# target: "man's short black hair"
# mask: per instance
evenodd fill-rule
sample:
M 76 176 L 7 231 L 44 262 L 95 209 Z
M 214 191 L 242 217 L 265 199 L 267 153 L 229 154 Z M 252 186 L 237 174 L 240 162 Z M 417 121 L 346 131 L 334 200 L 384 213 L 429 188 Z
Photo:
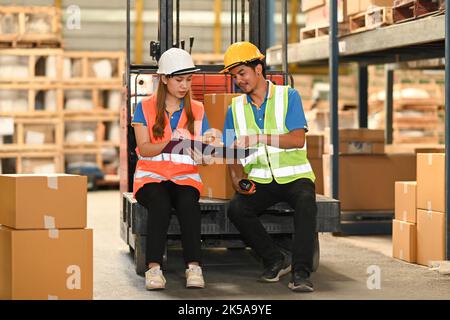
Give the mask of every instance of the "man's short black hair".
M 245 64 L 246 65 L 250 67 L 251 67 L 254 71 L 258 64 L 262 66 L 262 74 L 265 79 L 266 77 L 266 67 L 264 61 L 260 60 L 261 59 L 257 59 L 255 60 L 254 60 Z

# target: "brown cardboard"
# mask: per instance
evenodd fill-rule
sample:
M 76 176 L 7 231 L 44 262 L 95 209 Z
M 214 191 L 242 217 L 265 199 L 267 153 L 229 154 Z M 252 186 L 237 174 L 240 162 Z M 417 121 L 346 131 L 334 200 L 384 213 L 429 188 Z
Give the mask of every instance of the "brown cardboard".
M 400 221 L 412 223 L 417 223 L 416 214 L 417 207 L 416 202 L 416 196 L 417 182 L 407 182 L 395 181 L 395 219 Z
M 89 229 L 67 230 L 59 230 L 56 238 L 51 238 L 48 230 L 16 230 L 1 226 L 0 231 L 0 299 L 25 300 L 68 299 L 84 300 L 93 298 L 93 232 Z
M 312 158 L 314 159 L 308 159 L 311 165 L 316 178 L 315 183 L 315 190 L 317 194 L 324 194 L 323 183 L 323 166 L 322 159 L 318 159 Z
M 360 210 L 394 210 L 395 206 L 395 181 L 412 181 L 416 179 L 415 164 L 416 160 L 415 155 L 401 154 L 392 154 L 390 155 L 340 155 L 339 160 L 339 199 L 341 202 L 341 210 L 345 211 Z M 331 197 L 331 173 L 330 169 L 331 165 L 331 155 L 323 155 L 324 187 L 324 194 Z
M 305 26 L 307 27 L 320 26 L 324 26 L 329 25 L 329 0 L 326 0 L 325 5 L 313 8 L 304 13 L 305 15 Z M 346 8 L 344 1 L 340 0 L 338 3 L 338 23 L 342 23 L 348 21 L 347 17 Z
M 214 128 L 222 131 L 224 126 L 225 118 L 228 108 L 231 104 L 232 98 L 240 95 L 238 94 L 204 94 L 204 106 L 206 115 L 211 128 Z
M 430 211 L 445 212 L 445 154 L 441 153 L 429 153 L 427 154 L 417 154 L 417 208 Z
M 306 134 L 307 152 L 308 159 L 321 159 L 324 152 L 324 136 L 322 135 L 310 134 Z
M 199 166 L 199 172 L 204 185 L 201 196 L 210 198 L 223 199 L 227 200 L 232 198 L 235 192 L 232 186 L 231 179 L 226 164 L 213 164 L 206 166 Z
M 417 263 L 422 265 L 429 266 L 431 261 L 445 260 L 445 214 L 439 212 L 427 211 L 418 209 L 417 212 Z
M 16 229 L 41 229 L 52 228 L 63 229 L 67 228 L 76 229 L 86 228 L 87 201 L 87 177 L 83 176 L 51 174 L 53 175 L 0 175 L 0 218 L 0 224 Z
M 305 1 L 301 1 L 301 11 L 303 12 L 325 5 L 325 0 L 303 0 Z
M 340 154 L 384 154 L 384 130 L 376 130 L 360 128 L 361 129 L 339 129 L 339 150 Z M 324 153 L 329 154 L 331 153 L 330 128 L 326 128 L 324 136 Z
M 416 246 L 417 234 L 416 224 L 401 221 L 394 219 L 393 222 L 393 236 L 392 240 L 393 246 L 393 257 L 402 260 L 412 263 L 415 263 L 417 258 L 417 250 Z
M 350 16 L 358 13 L 366 11 L 370 6 L 391 7 L 393 6 L 393 0 L 347 0 L 346 5 L 347 10 L 347 14 Z

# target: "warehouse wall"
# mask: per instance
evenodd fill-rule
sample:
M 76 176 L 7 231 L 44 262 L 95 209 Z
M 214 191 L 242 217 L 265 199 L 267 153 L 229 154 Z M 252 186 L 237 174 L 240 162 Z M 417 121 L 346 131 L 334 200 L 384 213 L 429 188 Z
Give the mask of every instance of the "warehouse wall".
M 106 1 L 92 0 L 62 0 L 64 27 L 68 17 L 67 7 L 74 5 L 79 6 L 81 10 L 81 30 L 64 28 L 63 32 L 65 48 L 71 50 L 126 50 L 126 0 L 110 0 Z M 180 37 L 188 42 L 189 36 L 195 36 L 193 52 L 199 53 L 204 52 L 209 53 L 213 52 L 214 22 L 214 0 L 180 0 L 181 9 L 180 16 Z M 144 5 L 145 12 L 143 16 L 144 24 L 144 41 L 143 52 L 144 62 L 151 61 L 148 53 L 149 49 L 149 41 L 157 39 L 158 33 L 157 25 L 158 19 L 158 13 L 157 9 L 158 1 L 154 0 L 145 0 Z M 222 51 L 225 51 L 230 42 L 230 0 L 222 0 Z M 54 5 L 54 0 L 0 0 L 0 5 Z M 275 17 L 277 42 L 281 37 L 281 1 L 276 0 L 276 13 Z M 131 47 L 134 51 L 134 43 L 132 39 Z M 238 2 L 238 12 L 240 9 L 240 2 Z M 238 13 L 238 21 L 240 21 L 240 13 Z M 132 23 L 132 38 L 134 29 Z M 132 1 L 133 8 L 136 1 Z M 132 11 L 132 20 L 134 16 Z

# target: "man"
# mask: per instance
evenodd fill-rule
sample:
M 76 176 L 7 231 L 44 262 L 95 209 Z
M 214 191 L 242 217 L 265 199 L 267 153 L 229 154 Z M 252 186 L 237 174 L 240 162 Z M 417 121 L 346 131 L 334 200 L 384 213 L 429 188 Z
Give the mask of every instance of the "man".
M 234 189 L 238 192 L 230 202 L 229 211 L 230 220 L 240 232 L 243 239 L 262 258 L 264 269 L 261 280 L 267 282 L 277 282 L 281 276 L 291 272 L 290 290 L 301 292 L 311 292 L 315 290 L 309 276 L 312 270 L 317 208 L 315 197 L 314 173 L 307 159 L 305 137 L 307 125 L 300 98 L 297 91 L 286 86 L 277 86 L 266 80 L 265 75 L 264 57 L 256 46 L 248 42 L 238 42 L 231 45 L 227 50 L 224 57 L 224 72 L 228 72 L 244 94 L 233 99 L 226 116 L 223 134 L 224 144 L 244 148 L 253 147 L 259 150 L 244 159 L 238 164 L 228 164 Z M 267 208 L 281 201 L 288 202 L 295 211 L 293 219 L 295 230 L 292 247 L 292 269 L 290 262 L 274 242 L 257 217 Z M 255 186 L 247 191 L 239 186 L 243 179 L 249 179 Z

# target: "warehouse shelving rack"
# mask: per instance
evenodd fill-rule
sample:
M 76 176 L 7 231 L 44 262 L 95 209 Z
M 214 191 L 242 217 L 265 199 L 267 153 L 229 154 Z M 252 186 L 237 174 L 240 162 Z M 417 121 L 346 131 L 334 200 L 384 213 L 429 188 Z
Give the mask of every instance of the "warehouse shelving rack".
M 368 65 L 375 64 L 393 64 L 401 62 L 445 57 L 445 111 L 447 115 L 445 123 L 445 152 L 446 158 L 445 179 L 446 219 L 446 258 L 450 260 L 450 173 L 449 158 L 450 136 L 450 75 L 450 13 L 447 9 L 444 14 L 440 13 L 416 20 L 389 26 L 361 33 L 348 35 L 338 38 L 337 8 L 336 1 L 330 1 L 330 36 L 307 42 L 289 44 L 285 54 L 289 56 L 289 62 L 304 65 L 323 65 L 328 63 L 330 68 L 330 106 L 332 114 L 331 130 L 333 149 L 333 168 L 339 168 L 338 103 L 338 68 L 340 62 L 358 62 L 359 100 L 359 127 L 368 128 Z M 386 143 L 392 143 L 393 133 L 393 68 L 387 67 L 386 72 Z M 281 45 L 267 49 L 267 61 L 270 66 L 279 65 L 285 62 L 281 58 L 283 51 Z M 339 199 L 339 176 L 337 170 L 333 170 L 332 177 L 333 198 Z M 450 0 L 444 0 L 445 8 L 449 8 Z

